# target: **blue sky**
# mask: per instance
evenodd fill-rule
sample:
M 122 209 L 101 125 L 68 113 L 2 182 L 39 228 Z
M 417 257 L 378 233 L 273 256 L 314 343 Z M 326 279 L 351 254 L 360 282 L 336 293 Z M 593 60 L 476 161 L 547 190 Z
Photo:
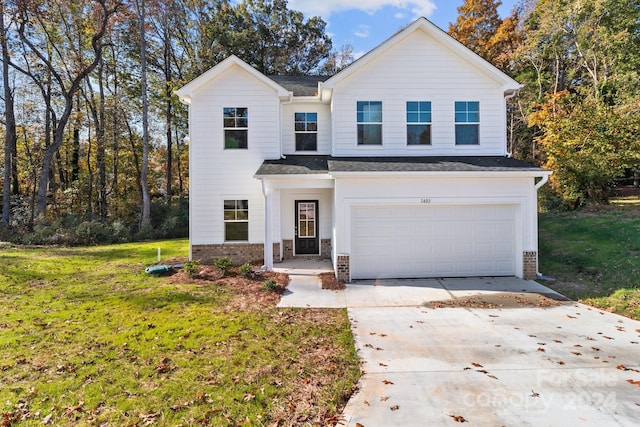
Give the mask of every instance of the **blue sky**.
M 326 32 L 332 37 L 334 48 L 338 49 L 342 46 L 348 44 L 352 46 L 356 58 L 367 52 L 391 36 L 397 31 L 420 16 L 425 16 L 435 24 L 446 31 L 450 22 L 455 22 L 458 15 L 456 8 L 462 4 L 464 0 L 302 0 L 288 0 L 289 9 L 301 10 L 307 18 L 318 14 L 328 23 Z M 504 0 L 498 10 L 502 18 L 510 15 L 511 11 L 517 0 Z

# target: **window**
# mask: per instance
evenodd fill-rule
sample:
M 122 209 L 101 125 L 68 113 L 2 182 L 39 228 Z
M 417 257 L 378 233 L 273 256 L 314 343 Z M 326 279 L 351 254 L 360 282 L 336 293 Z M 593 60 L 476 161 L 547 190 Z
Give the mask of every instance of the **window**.
M 431 102 L 406 102 L 407 138 L 407 145 L 431 145 Z
M 248 108 L 225 107 L 223 113 L 223 121 L 225 144 L 225 149 L 247 149 L 248 119 Z
M 456 145 L 475 145 L 479 144 L 479 102 L 475 101 L 463 102 L 456 101 L 455 104 L 455 131 Z
M 382 102 L 378 101 L 357 101 L 357 145 L 382 145 Z
M 248 241 L 248 200 L 224 200 L 224 214 L 225 236 L 225 241 Z
M 317 151 L 317 113 L 313 113 L 295 112 L 295 123 L 296 151 Z

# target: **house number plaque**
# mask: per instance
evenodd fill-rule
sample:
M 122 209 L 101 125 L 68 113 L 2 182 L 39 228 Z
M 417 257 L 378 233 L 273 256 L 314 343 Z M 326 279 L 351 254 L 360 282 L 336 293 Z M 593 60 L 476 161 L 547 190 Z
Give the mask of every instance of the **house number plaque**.
M 420 198 L 420 204 L 429 204 L 431 203 L 431 199 L 429 198 Z

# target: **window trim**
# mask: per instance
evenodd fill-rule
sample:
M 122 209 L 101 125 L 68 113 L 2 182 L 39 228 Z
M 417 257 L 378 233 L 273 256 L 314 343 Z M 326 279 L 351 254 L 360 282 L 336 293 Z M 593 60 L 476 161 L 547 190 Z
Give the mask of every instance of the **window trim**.
M 244 150 L 248 149 L 248 107 L 223 107 L 223 148 L 226 150 Z M 246 147 L 227 147 L 227 131 L 244 132 L 246 141 Z M 234 110 L 234 117 L 226 117 L 227 110 Z M 238 115 L 237 110 L 241 109 L 245 110 L 245 117 Z M 238 126 L 238 121 L 244 119 L 246 122 L 246 126 Z M 227 126 L 225 122 L 232 119 L 234 122 L 234 126 Z
M 300 111 L 298 112 L 294 112 L 294 146 L 295 152 L 306 153 L 306 152 L 317 153 L 318 151 L 318 113 L 313 111 L 307 112 Z M 298 150 L 298 135 L 315 135 L 315 149 L 311 150 Z M 297 130 L 296 128 L 299 123 L 304 123 L 305 130 Z M 304 114 L 304 121 L 297 121 L 297 114 Z M 310 122 L 307 116 L 311 114 L 315 115 L 315 120 Z M 308 127 L 310 123 L 315 123 L 315 130 L 309 130 Z
M 456 147 L 476 147 L 480 145 L 480 101 L 454 101 L 454 118 L 455 128 L 454 135 Z M 459 126 L 462 127 L 474 127 L 476 131 L 476 143 L 458 143 L 457 130 Z M 465 111 L 458 110 L 457 107 L 459 103 L 465 103 Z M 472 114 L 477 114 L 477 121 L 470 121 L 468 117 Z M 469 104 L 477 104 L 477 110 L 469 110 Z M 458 121 L 458 114 L 464 114 L 467 116 L 462 120 Z
M 383 110 L 382 101 L 356 101 L 356 143 L 357 147 L 379 148 L 384 145 L 383 140 Z M 363 126 L 363 131 L 366 126 L 372 126 L 379 127 L 380 137 L 380 143 L 361 143 L 360 134 L 360 126 Z M 363 117 L 361 122 L 360 117 L 361 112 L 364 116 L 365 111 L 360 109 L 361 103 L 363 107 L 365 103 L 369 108 L 373 104 L 380 104 L 380 121 L 365 121 Z M 368 114 L 371 116 L 371 112 L 365 112 Z
M 425 101 L 413 100 L 411 101 L 406 101 L 405 105 L 406 135 L 406 146 L 412 148 L 419 148 L 432 147 L 432 129 L 433 125 L 432 108 L 432 101 Z M 427 126 L 429 134 L 429 142 L 426 144 L 416 143 L 418 144 L 409 144 L 409 126 Z M 409 104 L 414 103 L 418 104 L 418 110 L 414 112 L 418 114 L 418 121 L 409 121 L 409 113 L 410 115 Z M 420 104 L 428 104 L 429 121 L 424 121 L 420 120 L 423 112 L 420 108 Z
M 249 241 L 249 199 L 233 198 L 225 199 L 223 201 L 223 215 L 224 243 L 245 243 Z M 231 240 L 227 238 L 227 224 L 241 224 L 246 222 L 246 239 Z M 227 212 L 234 212 L 235 219 L 227 219 L 226 216 Z M 238 219 L 238 213 L 246 211 L 246 219 Z M 230 202 L 234 202 L 234 209 L 227 209 L 226 206 Z M 243 202 L 247 209 L 242 208 Z

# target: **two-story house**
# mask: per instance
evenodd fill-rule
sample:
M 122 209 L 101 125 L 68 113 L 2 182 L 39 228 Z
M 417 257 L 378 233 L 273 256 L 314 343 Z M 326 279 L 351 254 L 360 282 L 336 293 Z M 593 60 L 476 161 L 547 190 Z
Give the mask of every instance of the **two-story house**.
M 190 257 L 206 261 L 227 255 L 237 263 L 260 260 L 270 269 L 276 261 L 298 256 L 331 257 L 338 279 L 488 276 L 535 277 L 537 270 L 537 189 L 547 181 L 549 172 L 510 157 L 506 147 L 506 101 L 522 86 L 453 39 L 425 18 L 420 18 L 331 78 L 265 76 L 236 57 L 231 56 L 176 92 L 189 109 L 190 143 Z

